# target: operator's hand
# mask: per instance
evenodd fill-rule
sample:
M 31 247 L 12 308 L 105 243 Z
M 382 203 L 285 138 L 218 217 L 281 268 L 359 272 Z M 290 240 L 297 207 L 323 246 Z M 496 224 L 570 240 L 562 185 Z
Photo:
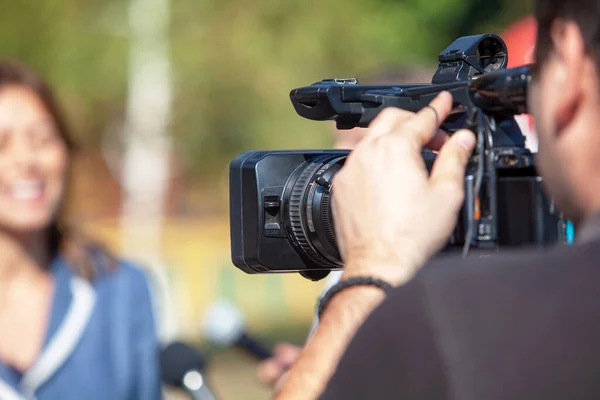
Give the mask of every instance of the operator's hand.
M 441 93 L 429 106 L 416 114 L 391 108 L 385 110 L 372 122 L 367 136 L 349 156 L 344 166 L 335 178 L 333 186 L 333 208 L 336 232 L 341 253 L 345 263 L 344 276 L 370 275 L 384 279 L 395 285 L 405 283 L 436 252 L 444 246 L 451 234 L 464 198 L 464 176 L 467 163 L 475 144 L 475 137 L 471 131 L 465 130 L 458 131 L 449 138 L 438 126 L 449 116 L 452 106 L 452 96 L 448 93 Z M 427 146 L 439 152 L 430 176 L 421 155 L 421 147 Z
M 275 387 L 289 369 L 296 361 L 299 357 L 302 351 L 302 347 L 287 343 L 279 343 L 274 348 L 272 358 L 265 360 L 258 364 L 256 372 L 258 378 L 263 384 Z

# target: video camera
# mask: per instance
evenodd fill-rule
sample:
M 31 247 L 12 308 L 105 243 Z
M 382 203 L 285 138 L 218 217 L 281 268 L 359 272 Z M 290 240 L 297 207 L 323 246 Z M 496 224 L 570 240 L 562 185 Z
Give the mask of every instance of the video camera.
M 465 201 L 456 228 L 444 251 L 462 251 L 465 256 L 471 247 L 486 253 L 507 247 L 530 245 L 543 247 L 564 239 L 565 223 L 543 191 L 532 153 L 525 148 L 525 140 L 513 116 L 527 112 L 527 88 L 531 78 L 531 66 L 506 69 L 508 58 L 506 45 L 500 37 L 492 34 L 459 37 L 439 55 L 439 67 L 430 84 L 371 86 L 360 85 L 356 79 L 329 79 L 290 91 L 290 97 L 297 113 L 304 118 L 320 121 L 335 120 L 339 130 L 366 127 L 385 107 L 395 107 L 415 112 L 425 107 L 442 91 L 449 91 L 454 98 L 453 110 L 441 127 L 450 134 L 462 128 L 469 128 L 477 134 L 477 145 L 469 162 L 465 178 Z M 300 272 L 304 277 L 314 280 L 323 279 L 331 270 L 342 268 L 331 210 L 331 192 L 334 176 L 342 167 L 349 151 L 327 150 L 246 151 L 230 163 L 230 216 L 232 260 L 235 266 L 248 273 Z M 423 149 L 423 157 L 429 171 L 435 161 L 436 153 Z

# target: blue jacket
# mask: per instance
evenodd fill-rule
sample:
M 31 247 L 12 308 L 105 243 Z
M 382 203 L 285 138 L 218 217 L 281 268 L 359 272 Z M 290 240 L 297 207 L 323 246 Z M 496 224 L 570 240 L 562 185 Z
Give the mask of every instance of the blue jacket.
M 0 400 L 22 400 L 26 399 L 47 400 L 62 399 L 93 400 L 97 399 L 126 400 L 152 400 L 161 398 L 158 362 L 158 344 L 148 283 L 142 271 L 129 263 L 119 262 L 116 271 L 101 272 L 91 283 L 75 275 L 64 259 L 59 257 L 52 264 L 51 271 L 55 279 L 55 289 L 49 326 L 42 352 L 33 366 L 22 374 L 0 361 Z

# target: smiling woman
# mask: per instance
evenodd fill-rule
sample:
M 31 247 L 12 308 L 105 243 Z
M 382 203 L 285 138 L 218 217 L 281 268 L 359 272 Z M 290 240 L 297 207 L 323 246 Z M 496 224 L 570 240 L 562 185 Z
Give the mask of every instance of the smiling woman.
M 10 61 L 0 61 L 0 399 L 7 400 L 33 398 L 40 399 L 160 399 L 160 386 L 157 364 L 157 342 L 148 284 L 141 270 L 126 262 L 115 259 L 99 244 L 76 237 L 61 221 L 65 194 L 67 190 L 70 162 L 75 150 L 62 115 L 49 87 L 39 76 L 24 66 Z

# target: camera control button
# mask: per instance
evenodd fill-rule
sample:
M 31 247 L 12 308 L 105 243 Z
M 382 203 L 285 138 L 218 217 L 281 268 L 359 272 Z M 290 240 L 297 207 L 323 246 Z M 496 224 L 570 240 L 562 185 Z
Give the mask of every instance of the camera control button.
M 280 206 L 280 200 L 279 196 L 265 196 L 264 199 L 264 208 L 267 209 L 279 208 Z
M 317 184 L 325 188 L 326 189 L 330 189 L 332 183 L 323 176 L 320 176 L 316 181 Z

